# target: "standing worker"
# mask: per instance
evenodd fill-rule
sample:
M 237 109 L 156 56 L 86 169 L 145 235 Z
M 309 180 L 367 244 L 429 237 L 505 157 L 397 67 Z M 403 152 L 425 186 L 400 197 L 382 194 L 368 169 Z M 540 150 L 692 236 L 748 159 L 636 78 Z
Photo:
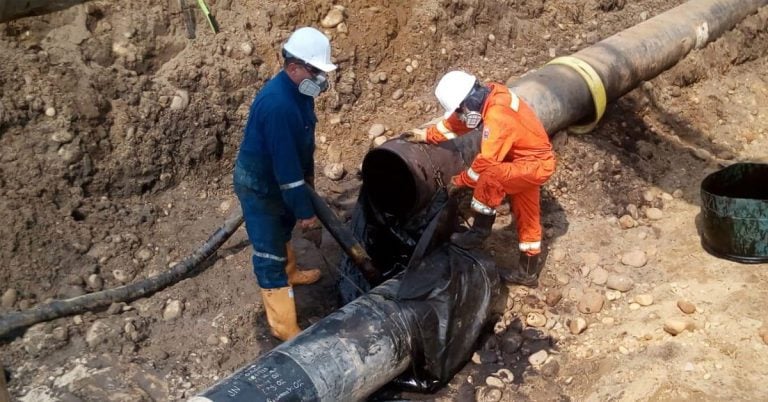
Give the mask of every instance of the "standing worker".
M 489 235 L 496 216 L 496 209 L 507 195 L 511 197 L 512 211 L 516 220 L 520 254 L 518 269 L 502 271 L 502 277 L 506 282 L 533 287 L 537 286 L 541 267 L 537 258 L 541 251 L 542 231 L 540 221 L 540 188 L 555 171 L 556 162 L 547 133 L 531 108 L 505 86 L 497 83 L 481 85 L 475 76 L 462 71 L 451 71 L 443 76 L 436 87 L 435 94 L 445 111 L 443 120 L 424 129 L 412 131 L 413 137 L 420 141 L 436 144 L 469 132 L 482 124 L 481 149 L 469 168 L 451 179 L 452 188 L 474 188 L 471 206 L 474 213 L 474 222 L 469 231 L 452 235 L 451 240 L 457 246 L 468 249 L 480 247 Z
M 295 31 L 281 49 L 284 62 L 282 70 L 265 84 L 252 103 L 234 171 L 234 188 L 241 204 L 248 236 L 253 248 L 253 268 L 260 287 L 268 321 L 272 335 L 282 340 L 288 340 L 300 332 L 292 286 L 315 283 L 320 276 L 320 270 L 298 270 L 296 263 L 296 257 L 290 244 L 291 233 L 297 222 L 302 229 L 313 228 L 317 223 L 307 186 L 314 186 L 314 133 L 317 119 L 314 110 L 314 99 L 328 88 L 327 73 L 336 69 L 336 65 L 332 64 L 330 42 L 326 36 L 314 28 L 305 27 Z

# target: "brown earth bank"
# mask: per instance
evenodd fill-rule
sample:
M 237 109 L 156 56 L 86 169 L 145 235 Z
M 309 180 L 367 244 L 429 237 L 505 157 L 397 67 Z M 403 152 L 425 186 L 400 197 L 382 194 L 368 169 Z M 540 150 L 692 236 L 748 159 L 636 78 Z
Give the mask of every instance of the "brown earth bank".
M 358 172 L 362 155 L 376 143 L 435 117 L 441 112 L 432 92 L 437 79 L 449 69 L 467 69 L 485 80 L 510 82 L 556 56 L 569 54 L 675 6 L 683 1 L 550 0 L 309 1 L 265 2 L 208 1 L 223 30 L 214 36 L 198 14 L 196 39 L 188 39 L 178 2 L 132 1 L 93 1 L 54 13 L 0 25 L 0 312 L 23 310 L 54 298 L 65 298 L 137 281 L 163 271 L 199 246 L 237 204 L 231 189 L 231 170 L 251 99 L 265 81 L 279 70 L 279 47 L 296 26 L 321 26 L 332 40 L 337 70 L 331 90 L 318 100 L 317 172 L 340 162 L 346 174 L 341 178 L 318 175 L 318 187 L 342 216 L 348 216 L 360 184 Z M 768 161 L 768 81 L 768 8 L 763 10 L 668 71 L 609 106 L 601 126 L 589 135 L 552 134 L 560 166 L 542 192 L 548 261 L 538 290 L 510 286 L 505 309 L 469 364 L 437 395 L 406 394 L 404 398 L 433 400 L 630 401 L 768 400 L 768 319 L 763 305 L 768 298 L 767 265 L 740 265 L 711 257 L 702 250 L 696 224 L 700 208 L 699 183 L 708 173 L 735 161 Z M 125 401 L 180 400 L 195 394 L 277 345 L 268 334 L 244 231 L 240 229 L 200 273 L 145 299 L 36 325 L 0 343 L 0 364 L 10 373 L 9 392 L 18 401 Z M 296 290 L 302 327 L 335 309 L 338 248 L 326 232 L 319 246 L 297 234 L 294 240 L 301 264 L 319 267 L 326 273 L 320 284 Z M 501 267 L 514 261 L 515 224 L 507 214 L 498 220 L 489 247 Z M 674 337 L 663 328 L 682 322 L 683 332 Z M 582 313 L 587 302 L 602 304 L 596 313 Z M 383 137 L 372 138 L 368 131 L 382 123 Z M 331 23 L 327 16 L 341 12 L 341 22 Z

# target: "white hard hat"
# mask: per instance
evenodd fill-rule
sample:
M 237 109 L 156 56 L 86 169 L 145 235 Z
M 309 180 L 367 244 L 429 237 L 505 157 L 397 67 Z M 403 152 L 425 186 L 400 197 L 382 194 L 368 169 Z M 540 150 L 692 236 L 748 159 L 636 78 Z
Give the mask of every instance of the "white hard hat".
M 292 33 L 287 42 L 284 44 L 283 49 L 295 57 L 325 72 L 329 72 L 334 70 L 338 67 L 331 62 L 331 48 L 329 40 L 323 33 L 314 28 L 308 27 L 303 27 Z
M 435 95 L 445 111 L 444 117 L 448 118 L 460 105 L 469 94 L 478 79 L 476 77 L 463 71 L 451 71 L 444 75 L 439 81 L 435 90 Z

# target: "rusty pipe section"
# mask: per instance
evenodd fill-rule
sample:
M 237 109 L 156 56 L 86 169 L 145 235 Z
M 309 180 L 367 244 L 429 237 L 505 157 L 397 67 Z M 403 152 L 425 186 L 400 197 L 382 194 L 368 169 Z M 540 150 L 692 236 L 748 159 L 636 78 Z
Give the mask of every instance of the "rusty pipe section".
M 364 189 L 372 205 L 383 213 L 404 219 L 423 209 L 430 201 L 440 185 L 449 183 L 451 176 L 470 163 L 479 150 L 479 141 L 468 136 L 462 136 L 453 141 L 443 143 L 437 146 L 422 144 L 414 144 L 401 139 L 391 140 L 368 152 L 363 160 L 362 169 Z
M 86 2 L 87 0 L 2 0 L 0 3 L 0 23 L 2 23 L 29 16 L 39 15 L 63 10 L 72 6 Z

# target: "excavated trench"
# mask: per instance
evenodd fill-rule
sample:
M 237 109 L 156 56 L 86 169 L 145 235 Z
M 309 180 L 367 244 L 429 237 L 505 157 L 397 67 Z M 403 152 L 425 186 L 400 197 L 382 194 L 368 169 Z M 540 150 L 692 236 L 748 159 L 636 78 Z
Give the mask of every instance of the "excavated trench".
M 221 22 L 231 30 L 215 38 L 201 32 L 196 41 L 184 41 L 180 16 L 153 2 L 124 2 L 119 6 L 97 1 L 59 13 L 2 25 L 1 51 L 16 62 L 0 65 L 0 145 L 8 151 L 0 155 L 2 257 L 9 262 L 0 271 L 0 292 L 10 283 L 18 292 L 4 312 L 28 308 L 53 297 L 67 297 L 143 278 L 182 258 L 218 224 L 231 200 L 229 171 L 249 102 L 256 88 L 277 69 L 273 48 L 295 24 L 317 24 L 333 4 L 318 1 L 306 12 L 297 2 L 282 7 L 214 1 Z M 347 3 L 346 22 L 354 34 L 334 33 L 342 65 L 333 94 L 319 102 L 318 172 L 339 153 L 352 174 L 368 147 L 364 132 L 380 115 L 394 132 L 432 118 L 436 111 L 429 89 L 441 72 L 458 67 L 484 72 L 484 78 L 504 82 L 546 62 L 553 48 L 558 55 L 577 50 L 639 21 L 643 10 L 650 17 L 674 4 L 655 0 L 602 8 L 562 1 L 521 3 L 461 1 L 447 8 L 445 2 L 404 3 L 398 8 L 387 2 Z M 192 395 L 271 348 L 249 267 L 242 233 L 211 262 L 210 270 L 148 299 L 31 328 L 24 337 L 3 343 L 0 364 L 9 369 L 11 394 L 19 400 L 47 401 L 37 389 L 48 389 L 50 395 L 108 400 L 121 393 L 135 400 L 179 400 Z M 678 158 L 700 172 L 703 164 L 666 151 L 654 140 L 662 123 L 647 123 L 659 104 L 683 105 L 678 114 L 689 117 L 701 97 L 701 121 L 738 116 L 717 100 L 724 94 L 698 95 L 700 86 L 753 59 L 758 72 L 764 49 L 764 16 L 762 12 L 721 43 L 648 90 L 652 106 L 616 106 L 600 137 L 571 137 L 561 156 L 563 168 L 545 192 L 564 204 L 574 224 L 582 213 L 613 214 L 628 203 L 644 205 L 638 187 L 677 167 L 664 166 L 665 158 Z M 392 170 L 405 173 L 404 159 L 382 154 L 369 164 L 395 167 L 362 172 L 364 179 L 382 182 L 380 209 L 394 215 L 406 214 L 416 205 L 393 195 L 419 193 L 417 181 L 392 179 Z M 581 378 L 586 369 L 561 359 L 561 377 L 527 376 L 535 392 L 513 391 L 517 397 L 548 401 L 566 395 L 586 395 L 599 378 Z M 299 290 L 300 317 L 319 317 L 333 310 L 333 284 L 325 283 L 316 291 Z M 87 378 L 67 377 L 73 382 L 63 385 L 49 381 L 40 366 L 55 367 L 54 375 L 88 371 L 95 384 L 113 384 L 120 392 L 106 393 Z M 320 192 L 342 200 L 355 175 L 351 174 L 340 184 L 318 177 Z M 164 305 L 178 301 L 184 309 L 180 319 L 164 321 Z M 761 142 L 727 123 L 722 128 L 731 137 Z M 186 109 L 170 108 L 181 90 L 188 93 Z M 676 119 L 666 123 L 692 138 L 696 133 Z M 680 81 L 683 95 L 672 95 L 664 83 Z M 734 80 L 719 85 L 749 99 Z M 504 230 L 498 232 L 499 251 L 512 241 Z M 569 374 L 577 377 L 570 390 L 560 387 Z M 476 390 L 462 376 L 455 386 Z M 586 234 L 572 250 L 590 246 Z M 507 366 L 521 357 L 503 352 Z M 633 138 L 636 128 L 643 128 L 644 143 Z M 553 216 L 544 216 L 549 228 L 559 228 Z M 629 156 L 609 147 L 638 149 Z M 173 54 L 155 57 L 152 53 L 168 48 Z M 595 326 L 595 336 L 615 337 Z M 707 143 L 715 153 L 726 146 Z M 617 185 L 598 189 L 588 183 Z M 339 251 L 324 249 L 326 259 Z M 56 116 L 45 115 L 51 106 Z

